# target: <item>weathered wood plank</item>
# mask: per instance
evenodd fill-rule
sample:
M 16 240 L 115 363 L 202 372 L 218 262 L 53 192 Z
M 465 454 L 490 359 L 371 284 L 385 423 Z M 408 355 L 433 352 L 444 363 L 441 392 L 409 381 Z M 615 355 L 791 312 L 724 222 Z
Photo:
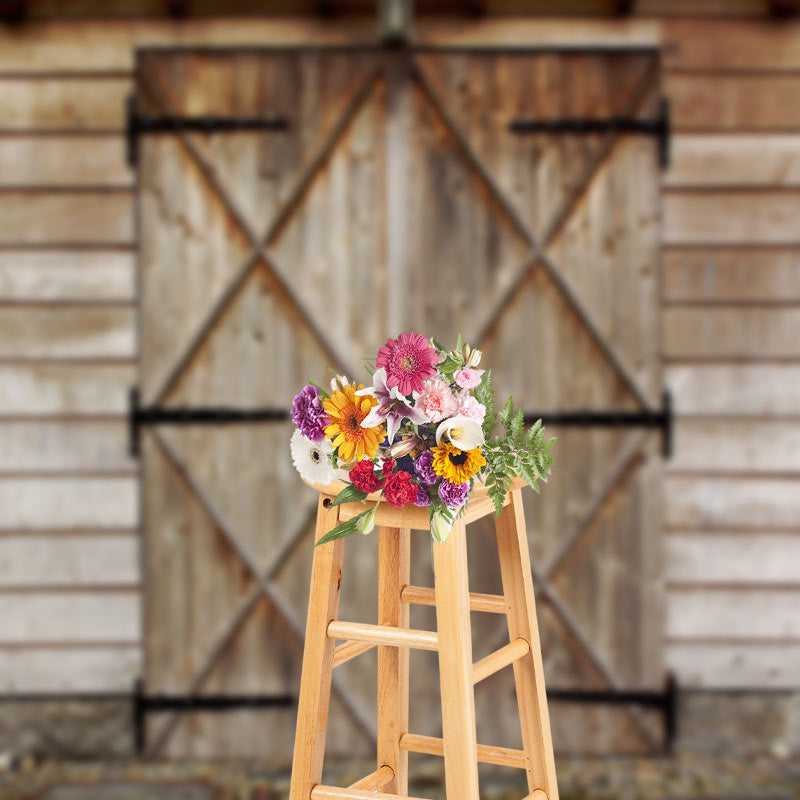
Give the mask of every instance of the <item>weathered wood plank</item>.
M 61 647 L 55 648 L 37 647 L 33 648 L 17 647 L 0 650 L 3 669 L 0 673 L 0 691 L 8 693 L 47 692 L 79 692 L 83 693 L 130 692 L 134 681 L 141 673 L 141 649 L 137 642 L 126 646 Z
M 800 238 L 796 223 L 800 209 L 800 192 L 701 191 L 703 192 L 672 190 L 665 193 L 663 200 L 663 225 L 662 240 L 666 245 L 717 244 L 797 244 Z
M 133 532 L 126 535 L 89 535 L 71 536 L 63 534 L 0 536 L 0 586 L 37 587 L 76 585 L 80 586 L 125 584 L 132 585 L 140 580 L 138 536 Z
M 800 78 L 797 74 L 777 75 L 697 73 L 667 73 L 664 78 L 665 93 L 671 102 L 672 123 L 676 131 L 791 131 L 800 128 Z
M 81 357 L 109 358 L 131 358 L 136 355 L 135 311 L 129 308 L 113 307 L 25 307 L 0 307 L 0 328 L 3 332 L 0 342 L 0 358 L 47 358 L 51 359 Z
M 120 134 L 95 134 L 75 136 L 29 136 L 22 134 L 0 137 L 0 186 L 82 186 L 87 185 L 125 187 L 133 185 L 133 170 L 126 164 L 124 142 Z
M 666 663 L 676 674 L 681 686 L 704 688 L 737 688 L 741 687 L 778 688 L 797 688 L 797 676 L 800 672 L 800 644 L 774 644 L 758 642 L 737 644 L 719 644 L 671 642 L 666 645 Z
M 721 421 L 712 419 L 688 420 L 679 418 L 675 427 L 674 455 L 667 465 L 668 470 L 679 471 L 685 470 L 723 472 L 800 472 L 800 423 L 777 420 L 750 421 L 745 424 L 739 421 Z
M 664 69 L 701 70 L 780 70 L 794 71 L 800 68 L 800 37 L 794 24 L 777 25 L 768 20 L 723 20 L 715 19 L 664 19 L 662 25 Z
M 666 357 L 675 359 L 699 357 L 792 358 L 800 356 L 800 308 L 714 308 L 670 307 L 663 310 L 663 352 Z
M 128 389 L 136 383 L 136 367 L 132 364 L 102 364 L 92 365 L 67 363 L 0 364 L 0 407 L 4 415 L 69 415 L 126 414 L 128 403 Z
M 671 165 L 663 177 L 663 183 L 668 187 L 710 187 L 727 186 L 792 187 L 800 185 L 800 145 L 796 136 L 785 134 L 753 134 L 731 135 L 697 134 L 678 134 L 671 140 Z
M 797 612 L 800 593 L 794 590 L 762 589 L 743 591 L 736 589 L 668 589 L 666 597 L 666 609 L 665 636 L 675 638 L 701 639 L 707 642 L 716 639 L 751 639 L 800 638 L 800 616 Z
M 669 301 L 687 300 L 708 302 L 745 301 L 800 301 L 800 248 L 779 248 L 749 247 L 727 248 L 723 246 L 706 248 L 665 248 L 663 254 L 663 286 L 664 298 Z
M 665 539 L 666 581 L 674 583 L 722 583 L 726 584 L 795 583 L 800 580 L 800 535 L 793 533 L 760 533 L 756 531 L 731 533 L 705 533 L 700 530 L 669 534 Z
M 4 441 L 0 451 L 0 473 L 29 472 L 110 471 L 136 472 L 138 464 L 128 453 L 128 424 L 123 417 L 119 421 L 107 420 L 68 420 L 8 421 L 0 422 L 0 440 Z
M 704 527 L 720 528 L 724 530 L 735 528 L 753 529 L 775 527 L 796 528 L 800 513 L 800 480 L 784 479 L 710 477 L 687 477 L 667 476 L 665 480 L 665 510 L 667 527 L 691 528 Z
M 800 406 L 800 367 L 792 365 L 748 364 L 735 365 L 723 364 L 697 365 L 673 365 L 667 368 L 665 376 L 673 396 L 674 407 L 678 414 L 709 415 L 721 414 L 762 415 L 796 415 Z
M 3 607 L 8 611 L 0 616 L 0 644 L 45 642 L 49 643 L 94 642 L 138 642 L 140 635 L 140 598 L 138 590 L 116 590 L 100 592 L 87 591 L 63 592 L 6 592 L 2 594 Z
M 123 527 L 128 528 L 138 526 L 138 481 L 133 477 L 109 477 L 103 478 L 7 478 L 0 480 L 0 529 L 46 528 L 50 529 Z
M 0 299 L 20 301 L 30 300 L 73 301 L 133 301 L 136 295 L 135 274 L 135 256 L 133 252 L 116 250 L 100 251 L 57 250 L 27 251 L 0 251 Z
M 109 77 L 88 75 L 81 77 L 40 78 L 36 77 L 0 77 L 0 131 L 45 130 L 123 130 L 125 125 L 126 97 L 132 92 L 133 84 L 129 77 Z M 82 59 L 78 58 L 71 68 L 82 67 Z M 35 58 L 30 58 L 29 65 L 34 62 Z
M 10 191 L 0 192 L 0 244 L 98 244 L 129 245 L 134 243 L 134 229 L 133 198 L 130 191 L 90 191 L 49 193 L 45 191 L 29 192 Z

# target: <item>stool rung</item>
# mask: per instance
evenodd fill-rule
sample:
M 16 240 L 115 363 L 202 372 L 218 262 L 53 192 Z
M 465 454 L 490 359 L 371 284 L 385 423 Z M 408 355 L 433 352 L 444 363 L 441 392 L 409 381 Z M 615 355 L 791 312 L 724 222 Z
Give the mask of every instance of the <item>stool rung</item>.
M 530 650 L 529 642 L 522 638 L 516 638 L 508 644 L 473 664 L 473 684 L 476 684 L 505 667 L 526 656 Z
M 348 788 L 354 790 L 379 791 L 394 779 L 395 773 L 393 769 L 387 765 L 383 765 L 373 772 L 350 785 Z
M 359 655 L 370 650 L 376 646 L 374 643 L 366 642 L 348 641 L 334 648 L 333 663 L 333 667 L 337 667 L 345 663 Z
M 341 788 L 322 785 L 318 784 L 312 788 L 310 796 L 311 800 L 423 800 L 420 798 L 414 798 L 402 795 L 391 794 L 348 788 Z
M 330 622 L 327 628 L 327 637 L 333 639 L 340 639 L 399 647 L 410 647 L 420 649 L 437 651 L 438 647 L 438 633 L 430 631 L 398 628 L 391 626 L 357 623 L 334 620 Z
M 477 744 L 477 756 L 479 762 L 513 767 L 522 769 L 526 769 L 526 757 L 524 751 L 508 748 Z M 425 754 L 443 756 L 444 752 L 443 740 L 440 738 L 408 733 L 402 735 L 400 739 L 400 748 L 406 751 Z
M 548 800 L 548 795 L 544 790 L 540 789 L 536 789 L 522 800 Z
M 470 610 L 501 614 L 505 614 L 507 610 L 504 596 L 478 593 L 470 593 Z M 408 585 L 401 590 L 401 601 L 406 603 L 435 606 L 435 591 L 431 588 Z

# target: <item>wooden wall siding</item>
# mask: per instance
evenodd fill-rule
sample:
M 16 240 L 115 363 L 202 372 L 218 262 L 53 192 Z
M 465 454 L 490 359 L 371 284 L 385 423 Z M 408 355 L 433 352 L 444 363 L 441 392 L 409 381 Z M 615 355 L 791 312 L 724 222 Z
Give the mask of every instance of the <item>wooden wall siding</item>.
M 791 426 L 800 396 L 796 304 L 800 296 L 800 240 L 797 223 L 800 39 L 799 24 L 674 17 L 695 12 L 696 2 L 670 6 L 670 17 L 623 20 L 487 19 L 476 24 L 432 19 L 416 26 L 421 41 L 457 44 L 663 44 L 666 88 L 674 109 L 673 167 L 664 174 L 667 236 L 663 259 L 666 377 L 678 403 L 678 445 L 708 417 L 740 430 L 752 422 Z M 369 17 L 346 27 L 306 20 L 191 20 L 178 24 L 149 20 L 50 22 L 0 30 L 0 322 L 4 334 L 0 364 L 0 424 L 43 422 L 42 442 L 55 419 L 61 420 L 67 437 L 82 437 L 68 429 L 99 422 L 98 432 L 123 422 L 127 388 L 134 382 L 136 347 L 134 313 L 135 291 L 131 197 L 133 176 L 124 163 L 124 98 L 131 92 L 135 48 L 147 45 L 307 44 L 373 40 L 375 22 Z M 759 467 L 752 480 L 720 468 L 712 446 L 703 451 L 681 448 L 680 463 L 665 479 L 667 575 L 676 584 L 703 584 L 683 553 L 689 537 L 721 559 L 713 580 L 747 582 L 732 566 L 737 541 L 746 561 L 758 546 L 767 575 L 798 531 L 800 480 L 792 463 L 781 476 Z M 138 524 L 136 477 L 118 472 L 125 459 L 123 438 L 105 450 L 102 436 L 64 472 L 51 472 L 58 449 L 40 449 L 37 463 L 11 463 L 0 479 L 0 536 L 50 536 L 68 547 L 109 533 L 134 537 Z M 73 645 L 30 641 L 3 651 L 2 690 L 126 690 L 140 669 L 138 643 L 82 645 L 75 635 Z M 682 681 L 694 685 L 788 685 L 800 671 L 800 646 L 756 643 L 748 635 L 734 643 L 707 642 L 702 636 L 667 640 L 667 656 Z M 9 567 L 18 578 L 24 551 L 9 545 Z M 715 588 L 692 593 L 698 615 Z M 787 453 L 774 436 L 767 453 Z M 81 572 L 88 586 L 105 578 Z M 51 581 L 31 566 L 31 580 Z M 776 575 L 775 595 L 789 591 Z M 750 452 L 743 440 L 737 454 Z

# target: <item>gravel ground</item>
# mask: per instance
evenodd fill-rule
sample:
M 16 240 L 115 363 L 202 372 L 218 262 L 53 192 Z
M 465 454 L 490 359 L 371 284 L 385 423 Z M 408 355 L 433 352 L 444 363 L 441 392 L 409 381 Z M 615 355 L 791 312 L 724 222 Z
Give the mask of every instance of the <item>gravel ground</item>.
M 26 760 L 13 764 L 0 764 L 0 800 L 284 800 L 288 795 L 289 773 L 260 765 L 241 763 L 169 763 L 130 761 L 91 763 Z M 686 798 L 800 800 L 800 759 L 714 759 L 684 756 L 671 759 L 562 759 L 557 766 L 562 800 L 628 800 L 666 798 Z M 482 800 L 520 800 L 526 793 L 518 772 L 481 767 Z M 437 759 L 422 759 L 412 767 L 412 795 L 433 800 L 443 800 L 441 762 Z M 324 780 L 335 785 L 346 785 L 374 769 L 370 764 L 335 765 Z

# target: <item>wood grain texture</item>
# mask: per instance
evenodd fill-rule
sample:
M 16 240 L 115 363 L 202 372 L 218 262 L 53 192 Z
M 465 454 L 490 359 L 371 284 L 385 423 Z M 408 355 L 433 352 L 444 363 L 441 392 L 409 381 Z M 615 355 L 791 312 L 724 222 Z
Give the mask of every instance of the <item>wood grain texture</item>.
M 800 406 L 800 366 L 788 365 L 753 364 L 732 365 L 726 364 L 672 365 L 665 372 L 665 379 L 672 393 L 675 410 L 678 414 L 703 415 L 712 418 L 725 415 L 782 416 L 794 416 Z
M 769 527 L 796 528 L 800 512 L 800 482 L 792 478 L 703 477 L 699 476 L 686 477 L 668 476 L 665 481 L 665 496 L 666 522 L 668 526 L 684 528 L 709 527 L 727 529 L 743 527 L 750 530 Z
M 35 251 L 6 251 L 0 251 L 0 297 L 5 300 L 20 301 L 56 301 L 60 303 L 72 301 L 99 301 L 134 302 L 136 297 L 134 253 L 116 250 L 102 251 L 51 250 Z
M 722 192 L 718 191 L 687 192 L 672 190 L 664 195 L 663 242 L 667 245 L 718 244 L 796 244 L 798 240 L 794 221 L 800 209 L 800 193 L 772 191 L 755 193 L 739 190 Z
M 663 311 L 663 351 L 666 358 L 675 359 L 702 357 L 706 359 L 745 358 L 755 362 L 769 358 L 797 358 L 800 354 L 800 309 L 790 308 L 717 308 L 669 307 Z
M 28 587 L 114 585 L 121 584 L 131 586 L 139 582 L 138 539 L 134 531 L 126 534 L 104 535 L 99 533 L 70 536 L 62 534 L 0 536 L 0 586 Z
M 112 130 L 121 132 L 125 125 L 125 100 L 132 90 L 132 81 L 127 77 L 107 77 L 100 75 L 96 77 L 91 75 L 75 78 L 66 77 L 44 80 L 32 77 L 0 77 L 0 131 L 47 131 L 81 130 L 85 131 Z
M 688 687 L 715 689 L 751 687 L 795 689 L 800 668 L 800 645 L 785 643 L 775 644 L 753 641 L 749 643 L 723 644 L 696 642 L 669 643 L 666 649 L 668 665 L 681 677 L 682 684 Z
M 127 412 L 128 392 L 135 382 L 136 372 L 133 364 L 30 363 L 0 365 L 0 406 L 4 415 L 121 415 Z
M 119 359 L 130 359 L 136 354 L 135 311 L 130 308 L 96 306 L 92 307 L 79 306 L 50 308 L 39 306 L 26 308 L 7 306 L 0 308 L 0 326 L 6 335 L 0 341 L 0 358 L 44 358 L 53 360 L 74 358 Z
M 80 245 L 87 244 L 132 245 L 134 241 L 132 194 L 128 191 L 98 191 L 51 193 L 46 191 L 30 192 L 9 190 L 0 194 L 0 244 L 47 244 Z
M 135 679 L 140 675 L 142 666 L 141 647 L 137 640 L 128 644 L 97 644 L 90 647 L 77 645 L 52 647 L 42 646 L 0 648 L 3 669 L 0 675 L 0 691 L 11 694 L 24 693 L 78 692 L 87 694 L 113 692 L 128 693 Z
M 738 302 L 756 303 L 760 301 L 784 303 L 800 300 L 800 249 L 789 247 L 768 247 L 750 246 L 735 248 L 720 247 L 694 248 L 689 247 L 665 248 L 663 255 L 663 287 L 664 299 L 672 303 L 682 301 L 713 303 Z
M 671 188 L 680 187 L 713 187 L 736 186 L 771 187 L 794 187 L 800 185 L 800 151 L 796 136 L 785 134 L 734 134 L 725 135 L 703 134 L 678 134 L 671 141 L 671 163 L 663 178 L 664 185 Z
M 409 651 L 405 648 L 378 646 L 378 683 L 377 714 L 378 724 L 377 767 L 387 766 L 393 771 L 392 779 L 382 787 L 388 792 L 399 795 L 408 795 L 408 754 L 399 747 L 401 736 L 408 733 L 409 717 Z M 410 607 L 401 601 L 401 589 L 410 582 L 410 561 L 411 537 L 409 528 L 379 528 L 378 593 L 378 624 L 403 628 L 410 628 Z
M 438 543 L 433 546 L 433 562 L 436 598 L 436 613 L 439 644 L 439 664 L 446 791 L 448 796 L 474 800 L 479 799 L 475 707 L 472 676 L 472 647 L 469 602 L 466 532 L 463 523 L 456 521 L 446 543 Z
M 127 589 L 99 593 L 88 590 L 71 592 L 3 592 L 3 606 L 10 609 L 12 613 L 4 614 L 0 620 L 0 644 L 47 642 L 51 643 L 108 642 L 138 643 L 140 639 L 140 604 L 138 591 Z
M 701 531 L 690 531 L 670 534 L 665 539 L 665 578 L 668 582 L 686 584 L 789 584 L 798 582 L 797 565 L 800 561 L 800 537 L 795 533 L 768 533 L 744 530 L 736 533 L 705 533 Z
M 129 187 L 133 185 L 133 171 L 126 163 L 121 133 L 101 134 L 35 136 L 20 134 L 0 137 L 0 187 L 69 187 L 84 186 Z
M 800 128 L 800 78 L 797 74 L 777 75 L 706 73 L 666 73 L 664 81 L 665 91 L 671 102 L 671 118 L 676 132 L 718 131 L 750 132 L 755 131 L 792 131 Z
M 509 635 L 511 642 L 521 638 L 529 644 L 528 654 L 515 661 L 513 666 L 524 748 L 526 753 L 526 769 L 529 792 L 541 788 L 551 800 L 559 799 L 552 743 L 539 629 L 531 573 L 529 568 L 530 560 L 521 491 L 517 490 L 512 493 L 511 503 L 505 507 L 495 523 L 502 581 L 507 610 Z
M 330 695 L 334 642 L 326 634 L 329 622 L 337 617 L 344 550 L 344 539 L 340 539 L 315 548 L 310 587 L 310 594 L 299 698 L 290 794 L 290 800 L 307 800 L 313 787 L 321 782 Z M 324 497 L 320 495 L 315 540 L 319 539 L 338 524 L 338 508 L 325 509 Z
M 105 528 L 130 528 L 138 525 L 138 481 L 132 477 L 106 478 L 0 478 L 0 529 L 40 529 Z

